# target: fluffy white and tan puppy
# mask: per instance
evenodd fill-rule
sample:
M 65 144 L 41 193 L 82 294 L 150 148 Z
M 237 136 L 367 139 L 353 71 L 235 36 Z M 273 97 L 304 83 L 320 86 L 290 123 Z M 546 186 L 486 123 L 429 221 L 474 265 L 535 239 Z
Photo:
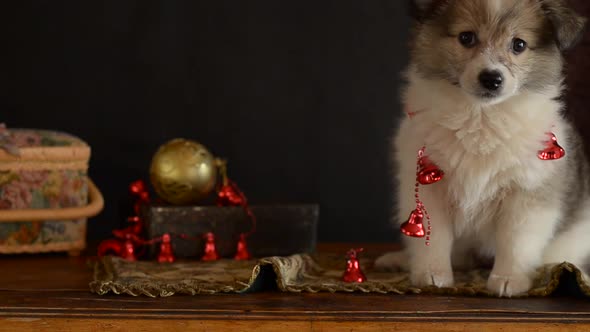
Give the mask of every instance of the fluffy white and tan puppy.
M 472 254 L 495 259 L 487 287 L 500 296 L 513 296 L 527 291 L 532 285 L 532 275 L 537 268 L 546 263 L 570 262 L 583 265 L 590 257 L 590 194 L 589 165 L 577 133 L 563 115 L 564 106 L 560 99 L 564 89 L 562 52 L 571 48 L 579 39 L 586 21 L 560 0 L 417 0 L 413 4 L 417 12 L 412 41 L 411 63 L 407 71 L 407 84 L 403 96 L 407 112 L 413 115 L 403 120 L 394 140 L 398 210 L 395 218 L 400 224 L 416 206 L 414 195 L 417 152 L 425 145 L 428 158 L 446 172 L 442 182 L 421 187 L 421 197 L 432 218 L 431 245 L 426 247 L 423 239 L 406 238 L 406 251 L 384 255 L 375 263 L 381 267 L 407 267 L 411 273 L 411 280 L 416 286 L 453 286 L 453 266 L 466 266 Z M 540 159 L 537 154 L 547 146 L 548 133 L 554 133 L 566 153 L 565 158 L 549 161 Z

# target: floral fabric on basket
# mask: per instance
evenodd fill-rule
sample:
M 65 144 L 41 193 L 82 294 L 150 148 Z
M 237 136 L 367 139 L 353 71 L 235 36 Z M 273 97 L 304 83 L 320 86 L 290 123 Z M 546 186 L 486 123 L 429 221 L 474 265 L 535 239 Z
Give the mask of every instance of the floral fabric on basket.
M 88 198 L 87 177 L 86 170 L 58 168 L 54 169 L 40 169 L 28 166 L 21 169 L 0 169 L 0 211 L 5 210 L 46 209 L 56 209 L 78 207 L 86 205 Z M 25 222 L 6 222 L 0 223 L 0 252 L 15 252 L 11 248 L 24 247 L 29 248 L 31 252 L 42 246 L 77 242 L 81 244 L 85 241 L 86 219 L 79 220 L 49 221 L 40 220 Z M 43 130 L 15 129 L 8 130 L 4 125 L 0 124 L 0 153 L 3 149 L 10 155 L 17 157 L 26 149 L 30 148 L 79 147 L 86 144 L 76 137 L 65 133 Z M 35 166 L 35 161 L 21 160 L 23 165 L 31 164 Z M 54 161 L 57 166 L 62 161 Z
M 19 171 L 0 171 L 0 209 L 46 209 L 76 207 L 85 205 L 87 201 L 87 184 L 85 172 L 76 170 L 60 170 L 28 171 L 23 170 Z M 80 228 L 79 224 L 86 221 L 80 220 L 78 221 L 58 221 L 46 222 L 40 221 L 5 223 L 0 224 L 0 245 L 43 244 L 50 242 L 66 242 L 80 239 L 80 233 L 86 230 Z

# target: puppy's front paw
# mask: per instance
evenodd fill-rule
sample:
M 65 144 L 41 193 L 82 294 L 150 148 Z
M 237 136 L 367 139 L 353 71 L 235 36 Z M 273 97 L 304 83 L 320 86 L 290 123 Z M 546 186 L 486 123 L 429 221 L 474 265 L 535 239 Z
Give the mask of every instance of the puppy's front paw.
M 532 286 L 532 280 L 527 276 L 523 274 L 521 275 L 501 275 L 492 273 L 489 278 L 487 284 L 487 288 L 492 292 L 500 297 L 510 297 L 520 295 L 528 291 Z
M 453 274 L 452 269 L 436 269 L 422 270 L 412 271 L 410 278 L 412 285 L 419 287 L 435 286 L 441 288 L 452 287 L 454 283 Z

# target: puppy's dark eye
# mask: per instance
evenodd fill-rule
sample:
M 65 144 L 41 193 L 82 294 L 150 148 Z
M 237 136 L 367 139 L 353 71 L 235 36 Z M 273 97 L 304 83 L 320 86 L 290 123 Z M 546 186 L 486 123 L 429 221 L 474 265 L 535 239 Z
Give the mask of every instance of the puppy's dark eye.
M 514 38 L 512 44 L 512 50 L 516 55 L 520 54 L 526 50 L 527 49 L 527 45 L 526 41 L 523 40 L 518 38 Z
M 459 34 L 459 42 L 464 46 L 468 48 L 474 47 L 477 41 L 477 37 L 475 33 L 473 32 L 463 32 Z

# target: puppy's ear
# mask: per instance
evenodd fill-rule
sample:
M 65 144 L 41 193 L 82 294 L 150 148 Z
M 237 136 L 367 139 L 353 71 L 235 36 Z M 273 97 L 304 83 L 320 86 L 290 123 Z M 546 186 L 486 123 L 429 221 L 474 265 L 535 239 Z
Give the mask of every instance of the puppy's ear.
M 551 22 L 553 27 L 554 35 L 558 46 L 560 50 L 565 51 L 574 47 L 582 38 L 584 34 L 587 21 L 587 19 L 577 14 L 573 9 L 568 6 L 567 1 L 563 0 L 540 0 L 545 13 Z
M 411 16 L 420 22 L 422 22 L 434 16 L 443 4 L 449 3 L 449 0 L 409 0 L 408 2 Z

